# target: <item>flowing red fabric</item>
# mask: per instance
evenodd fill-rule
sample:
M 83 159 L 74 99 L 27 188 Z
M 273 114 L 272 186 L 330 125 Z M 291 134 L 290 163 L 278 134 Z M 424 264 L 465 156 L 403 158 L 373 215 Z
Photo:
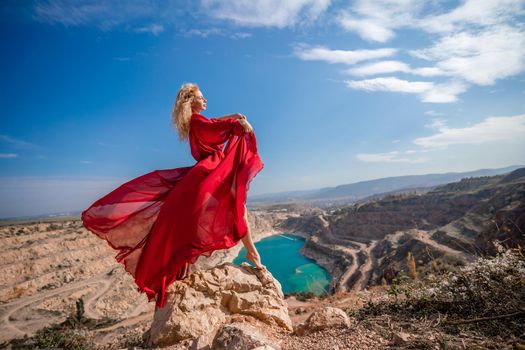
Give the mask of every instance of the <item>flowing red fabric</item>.
M 258 154 L 255 133 L 245 132 L 243 126 L 234 118 L 220 119 L 214 118 L 208 119 L 200 114 L 193 114 L 191 118 L 189 138 L 191 153 L 198 163 L 192 166 L 153 171 L 125 183 L 95 202 L 82 213 L 83 224 L 89 230 L 109 243 L 118 253 L 115 257 L 135 279 L 139 291 L 146 293 L 149 301 L 156 299 L 156 305 L 160 308 L 164 307 L 166 289 L 170 284 L 187 276 L 189 264 L 193 264 L 201 254 L 209 257 L 214 250 L 230 248 L 238 243 L 249 230 L 244 217 L 246 199 L 250 182 L 264 166 Z

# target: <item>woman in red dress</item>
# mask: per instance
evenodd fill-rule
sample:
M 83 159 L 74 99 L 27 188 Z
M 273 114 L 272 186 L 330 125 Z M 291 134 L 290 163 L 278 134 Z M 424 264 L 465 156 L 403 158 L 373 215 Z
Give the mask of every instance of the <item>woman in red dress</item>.
M 265 268 L 251 238 L 247 218 L 246 199 L 250 182 L 264 166 L 258 154 L 255 135 L 252 127 L 243 114 L 236 114 L 208 119 L 199 113 L 206 108 L 206 100 L 196 84 L 188 83 L 182 86 L 178 92 L 172 115 L 172 119 L 180 139 L 189 141 L 191 153 L 197 162 L 192 166 L 153 171 L 127 182 L 98 200 L 82 213 L 83 224 L 89 230 L 109 243 L 118 253 L 115 258 L 134 278 L 140 292 L 146 292 L 149 301 L 156 299 L 157 307 L 162 308 L 166 302 L 165 291 L 170 284 L 187 276 L 189 265 L 194 263 L 200 255 L 209 257 L 214 250 L 230 248 L 242 240 L 247 252 L 246 258 L 260 269 Z

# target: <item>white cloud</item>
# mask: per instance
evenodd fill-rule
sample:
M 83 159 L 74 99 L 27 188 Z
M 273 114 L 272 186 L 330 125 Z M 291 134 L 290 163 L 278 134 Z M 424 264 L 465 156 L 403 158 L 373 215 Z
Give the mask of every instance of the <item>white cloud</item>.
M 0 153 L 0 159 L 18 158 L 18 154 L 12 153 Z
M 428 149 L 418 149 L 416 150 L 412 149 L 408 149 L 410 150 L 406 150 L 402 153 L 408 154 L 421 153 L 425 153 L 429 151 Z
M 253 35 L 251 33 L 247 32 L 236 32 L 232 34 L 231 33 L 231 38 L 236 39 L 242 39 L 249 38 Z
M 387 26 L 383 25 L 380 23 L 370 19 L 358 19 L 357 17 L 353 16 L 347 12 L 345 12 L 340 15 L 338 20 L 343 27 L 344 28 L 350 31 L 356 31 L 364 39 L 380 42 L 385 42 L 393 38 L 395 34 L 393 30 Z
M 336 63 L 353 64 L 362 61 L 379 58 L 391 56 L 395 54 L 397 49 L 387 48 L 367 50 L 332 50 L 321 46 L 313 47 L 303 44 L 299 44 L 294 47 L 294 54 L 299 58 L 303 60 L 315 60 L 324 61 L 332 64 Z
M 443 11 L 438 2 L 426 2 L 422 0 L 358 0 L 347 9 L 341 11 L 338 18 L 339 23 L 348 30 L 355 31 L 365 40 L 384 42 L 394 37 L 395 31 L 402 28 L 421 29 L 433 34 L 433 43 L 425 48 L 408 50 L 413 57 L 431 62 L 416 68 L 399 60 L 385 60 L 372 62 L 345 70 L 345 73 L 356 76 L 368 76 L 403 73 L 427 77 L 446 77 L 450 80 L 444 82 L 403 80 L 396 77 L 379 77 L 375 79 L 346 81 L 349 87 L 371 91 L 388 91 L 420 94 L 422 102 L 439 103 L 447 103 L 457 101 L 457 96 L 467 90 L 471 84 L 486 86 L 494 84 L 499 80 L 518 75 L 525 71 L 525 32 L 517 17 L 525 13 L 524 8 L 525 0 L 466 0 L 454 8 Z M 354 54 L 360 51 L 329 50 L 323 47 L 312 49 L 296 50 L 296 55 L 302 59 L 323 60 L 329 63 L 341 63 L 354 64 L 359 62 Z M 386 55 L 366 58 L 369 60 L 392 56 L 397 53 L 398 49 L 388 49 L 393 51 Z
M 395 37 L 395 31 L 402 28 L 421 29 L 431 33 L 443 34 L 455 32 L 474 27 L 487 27 L 517 21 L 516 17 L 524 14 L 523 6 L 525 2 L 521 0 L 465 0 L 457 7 L 444 12 L 438 1 L 412 0 L 357 0 L 349 8 L 341 10 L 337 18 L 338 23 L 345 29 L 356 32 L 362 39 L 380 42 L 385 42 Z
M 429 110 L 424 113 L 427 115 L 432 116 L 434 117 L 442 115 L 442 114 L 433 110 Z
M 34 0 L 33 16 L 37 21 L 53 24 L 59 23 L 67 27 L 94 26 L 102 30 L 109 30 L 119 27 L 130 31 L 150 33 L 157 35 L 168 25 L 181 22 L 187 22 L 188 18 L 193 21 L 198 17 L 203 17 L 205 23 L 208 17 L 229 21 L 242 26 L 255 27 L 264 26 L 281 28 L 314 21 L 327 10 L 330 4 L 331 0 L 289 0 L 285 1 L 275 0 L 207 0 L 193 1 L 167 0 L 162 1 L 152 0 L 105 1 L 101 0 Z M 247 33 L 237 33 L 234 38 L 238 39 L 243 37 Z
M 34 18 L 39 21 L 49 23 L 59 23 L 67 27 L 72 26 L 77 26 L 94 25 L 103 30 L 108 30 L 118 26 L 146 19 L 159 17 L 162 9 L 158 4 L 153 1 L 147 0 L 137 0 L 122 2 L 90 0 L 78 1 L 54 0 L 36 2 L 34 9 Z
M 421 98 L 426 102 L 443 103 L 457 101 L 457 95 L 465 91 L 469 84 L 492 85 L 498 80 L 515 76 L 525 71 L 525 33 L 522 21 L 519 16 L 525 15 L 524 0 L 464 0 L 454 8 L 443 10 L 439 1 L 407 0 L 357 0 L 349 8 L 341 10 L 337 18 L 340 25 L 347 30 L 355 32 L 366 40 L 385 42 L 393 38 L 399 29 L 423 30 L 431 34 L 432 43 L 428 48 L 415 49 L 408 51 L 413 57 L 429 61 L 431 65 L 412 69 L 406 62 L 390 61 L 375 62 L 347 70 L 346 73 L 358 76 L 367 76 L 381 74 L 406 73 L 428 77 L 441 76 L 451 77 L 451 81 L 437 84 Z
M 410 69 L 410 73 L 417 75 L 429 77 L 444 75 L 448 74 L 447 73 L 437 67 L 421 67 L 417 68 Z
M 222 29 L 214 27 L 209 28 L 205 28 L 197 29 L 195 28 L 182 32 L 183 35 L 188 36 L 197 36 L 203 38 L 207 38 L 211 36 L 227 36 L 233 39 L 243 39 L 248 38 L 252 36 L 252 34 L 247 32 L 239 32 L 229 33 Z
M 356 155 L 356 158 L 362 161 L 367 162 L 373 162 L 394 163 L 421 163 L 426 161 L 427 159 L 422 157 L 414 158 L 400 157 L 400 151 L 392 151 L 387 153 L 360 153 Z
M 356 0 L 351 8 L 341 11 L 337 19 L 338 23 L 344 28 L 348 30 L 357 32 L 360 37 L 366 40 L 381 42 L 385 42 L 391 39 L 395 36 L 395 29 L 406 26 L 410 26 L 414 19 L 421 11 L 425 2 L 421 0 Z
M 446 120 L 442 119 L 435 118 L 437 119 L 433 119 L 431 123 L 423 125 L 426 126 L 424 127 L 435 129 L 439 129 L 445 126 L 445 124 Z
M 515 17 L 524 14 L 523 7 L 524 1 L 520 0 L 466 0 L 459 6 L 449 12 L 438 15 L 432 15 L 421 18 L 418 22 L 418 26 L 429 32 L 446 33 L 465 29 L 466 27 L 479 26 L 489 26 L 501 24 L 513 21 Z
M 360 80 L 348 80 L 344 82 L 351 88 L 366 91 L 382 91 L 408 93 L 419 94 L 422 102 L 443 103 L 453 102 L 457 100 L 457 95 L 466 90 L 466 86 L 462 83 L 456 82 L 440 84 L 436 84 L 432 82 L 418 81 L 410 81 L 404 80 L 394 77 L 381 77 L 377 78 Z
M 410 67 L 406 63 L 392 60 L 386 61 L 381 61 L 368 64 L 346 70 L 345 72 L 352 75 L 363 76 L 373 75 L 386 73 L 401 72 L 410 72 Z
M 456 144 L 479 144 L 498 141 L 503 142 L 516 142 L 525 140 L 525 114 L 510 116 L 489 117 L 479 123 L 463 128 L 449 128 L 442 123 L 433 124 L 435 128 L 438 129 L 438 133 L 430 136 L 417 138 L 412 142 L 423 147 L 441 147 Z
M 207 13 L 212 17 L 231 21 L 239 25 L 254 27 L 276 27 L 281 28 L 291 26 L 301 22 L 309 22 L 316 19 L 327 9 L 330 4 L 330 0 L 289 0 L 285 1 L 275 0 L 202 0 L 201 4 Z
M 136 28 L 134 31 L 140 33 L 150 33 L 156 36 L 165 30 L 164 26 L 161 24 L 154 23 L 146 26 Z
M 446 74 L 441 69 L 434 67 L 428 67 L 412 68 L 407 64 L 403 62 L 399 61 L 391 60 L 385 61 L 380 61 L 363 65 L 358 67 L 349 69 L 344 72 L 352 75 L 361 76 L 366 76 L 379 74 L 399 72 L 408 73 L 416 75 L 427 76 L 436 76 Z
M 433 83 L 429 82 L 409 81 L 400 79 L 393 77 L 381 77 L 377 78 L 364 80 L 347 80 L 346 83 L 349 87 L 356 89 L 368 91 L 390 91 L 394 92 L 417 93 L 425 92 L 433 88 Z
M 210 36 L 223 34 L 223 32 L 221 29 L 217 28 L 213 27 L 215 28 L 191 29 L 185 32 L 184 31 L 184 35 L 189 36 L 196 36 L 204 38 L 208 38 Z
M 456 158 L 461 160 L 462 164 L 472 163 L 474 167 L 487 167 L 487 164 L 495 164 L 500 167 L 510 164 L 522 164 L 525 156 L 525 114 L 520 115 L 489 117 L 479 122 L 465 127 L 451 128 L 446 126 L 446 120 L 440 119 L 433 119 L 431 123 L 424 126 L 433 129 L 435 133 L 430 136 L 415 138 L 412 142 L 419 147 L 412 149 L 402 151 L 396 150 L 383 153 L 359 153 L 355 157 L 364 162 L 389 163 L 408 163 L 415 164 L 425 162 L 429 164 L 441 162 Z M 461 148 L 461 145 L 478 145 L 474 148 Z M 432 154 L 432 157 L 422 157 L 420 153 Z M 453 145 L 457 147 L 449 149 Z
M 4 143 L 12 147 L 19 149 L 37 149 L 41 147 L 39 146 L 21 139 L 16 138 L 8 135 L 2 134 L 0 134 L 0 142 Z
M 505 78 L 519 74 L 525 70 L 525 32 L 517 28 L 506 26 L 499 26 L 479 32 L 473 33 L 463 32 L 450 34 L 442 38 L 429 48 L 409 51 L 413 56 L 428 60 L 436 61 L 436 67 L 447 74 L 462 78 L 472 83 L 480 85 L 493 85 L 496 80 Z
M 12 152 L 0 153 L 0 159 L 9 159 L 18 158 L 19 154 L 14 152 L 21 150 L 38 151 L 42 151 L 42 147 L 38 145 L 4 134 L 0 134 L 0 144 L 4 150 L 8 150 Z
M 432 103 L 448 103 L 457 101 L 457 95 L 466 91 L 468 86 L 460 81 L 453 81 L 439 84 L 433 84 L 433 87 L 424 93 L 422 95 L 422 101 Z

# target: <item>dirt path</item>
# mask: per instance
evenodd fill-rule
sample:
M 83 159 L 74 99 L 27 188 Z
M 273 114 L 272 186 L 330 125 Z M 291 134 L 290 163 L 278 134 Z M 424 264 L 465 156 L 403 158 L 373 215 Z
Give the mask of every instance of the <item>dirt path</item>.
M 354 273 L 356 273 L 358 266 L 357 259 L 357 255 L 355 251 L 351 251 L 350 253 L 352 257 L 353 261 L 351 265 L 340 278 L 338 282 L 337 283 L 335 290 L 336 293 L 340 292 L 344 292 L 348 290 L 347 286 L 347 282 L 351 277 Z
M 424 243 L 444 252 L 450 255 L 458 257 L 462 259 L 469 260 L 470 256 L 464 252 L 454 249 L 448 246 L 431 239 L 431 235 L 428 231 L 415 229 L 411 229 L 404 231 L 398 231 L 393 234 L 387 235 L 386 239 L 390 240 L 394 245 L 394 247 L 398 246 L 400 238 L 405 234 Z
M 375 258 L 372 253 L 372 251 L 380 241 L 376 240 L 371 242 L 368 246 L 362 249 L 366 256 L 366 260 L 360 267 L 361 275 L 359 279 L 355 282 L 351 289 L 351 290 L 355 291 L 359 291 L 366 288 L 367 285 L 371 276 L 374 264 L 373 263 Z
M 95 338 L 95 342 L 99 344 L 108 344 L 114 341 L 115 337 L 115 333 L 120 329 L 124 329 L 131 326 L 135 327 L 141 323 L 145 323 L 149 324 L 152 322 L 154 313 L 153 311 L 134 317 L 131 317 L 124 320 L 108 327 L 95 330 L 97 334 Z
M 353 263 L 351 265 L 340 278 L 335 289 L 336 293 L 344 292 L 352 290 L 357 291 L 364 289 L 368 283 L 368 281 L 372 272 L 373 262 L 374 258 L 371 253 L 372 249 L 377 245 L 378 241 L 373 241 L 367 245 L 367 244 L 355 241 L 350 242 L 360 248 L 345 247 L 338 245 L 332 245 L 337 250 L 344 251 L 346 254 L 351 255 Z M 359 278 L 352 286 L 348 286 L 348 282 L 358 270 L 361 274 Z M 365 263 L 359 264 L 358 256 L 359 253 L 365 254 L 366 258 Z
M 440 243 L 432 239 L 427 231 L 419 230 L 413 230 L 413 237 L 423 242 L 447 253 L 454 256 L 457 256 L 468 261 L 471 259 L 471 256 L 462 251 L 456 250 L 446 245 Z
M 40 292 L 36 295 L 29 296 L 20 298 L 15 301 L 4 304 L 0 306 L 0 324 L 1 328 L 0 335 L 0 341 L 3 341 L 19 337 L 23 337 L 24 333 L 30 335 L 45 326 L 61 320 L 65 319 L 65 315 L 59 316 L 54 316 L 49 313 L 43 317 L 39 316 L 33 306 L 39 304 L 45 300 L 52 297 L 57 297 L 63 294 L 69 296 L 74 292 L 83 290 L 95 285 L 101 284 L 105 286 L 113 280 L 108 280 L 107 274 L 109 270 L 87 280 L 76 282 L 51 290 Z M 23 328 L 19 326 L 16 321 L 22 315 L 29 319 L 33 316 L 39 321 L 30 323 L 23 319 L 20 323 L 23 324 Z
M 114 279 L 102 279 L 96 282 L 104 285 L 95 293 L 87 298 L 84 302 L 84 313 L 87 318 L 97 319 L 101 317 L 100 313 L 93 311 L 94 307 L 93 306 L 99 298 L 105 294 L 109 289 L 114 282 L 116 280 Z

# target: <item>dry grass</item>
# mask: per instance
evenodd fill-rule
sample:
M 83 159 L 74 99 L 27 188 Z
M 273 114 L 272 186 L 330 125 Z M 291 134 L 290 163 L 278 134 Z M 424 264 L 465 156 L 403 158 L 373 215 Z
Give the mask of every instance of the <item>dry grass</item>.
M 438 340 L 448 347 L 455 346 L 459 348 L 513 348 L 525 344 L 525 336 L 523 332 L 525 328 L 525 256 L 522 248 L 506 249 L 494 241 L 498 251 L 498 256 L 487 258 L 480 257 L 475 261 L 459 269 L 436 276 L 431 280 L 414 281 L 402 275 L 389 288 L 389 292 L 394 298 L 369 303 L 359 310 L 348 311 L 351 315 L 362 321 L 383 329 L 391 330 L 395 328 L 422 336 L 407 345 L 416 348 L 425 348 L 425 343 L 431 344 Z

